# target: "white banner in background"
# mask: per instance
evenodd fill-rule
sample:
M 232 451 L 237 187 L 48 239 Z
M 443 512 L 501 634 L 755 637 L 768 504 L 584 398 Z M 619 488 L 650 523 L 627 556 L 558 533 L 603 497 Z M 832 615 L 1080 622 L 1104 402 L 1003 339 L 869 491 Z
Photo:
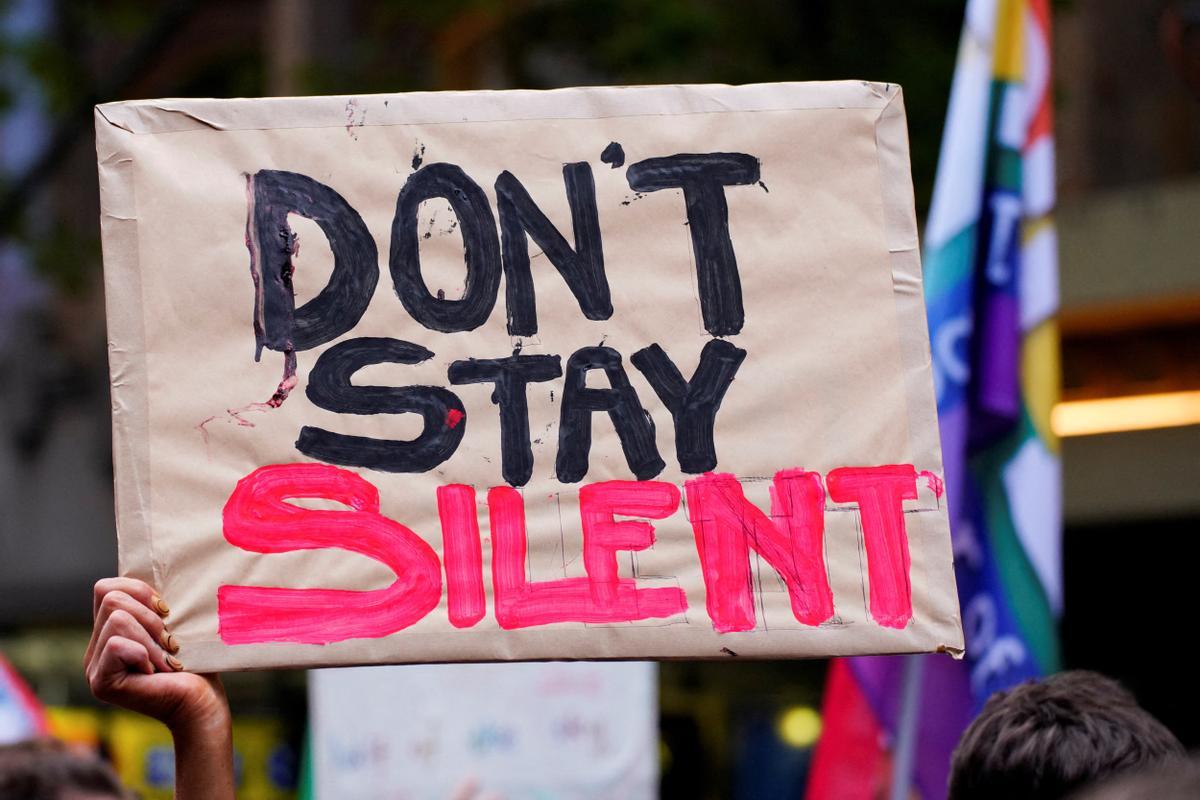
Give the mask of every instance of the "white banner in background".
M 477 782 L 481 797 L 501 796 L 505 800 L 649 800 L 657 796 L 658 770 L 656 667 L 653 663 L 548 662 L 544 663 L 431 665 L 320 670 L 309 673 L 315 797 L 352 800 L 448 800 L 469 781 Z

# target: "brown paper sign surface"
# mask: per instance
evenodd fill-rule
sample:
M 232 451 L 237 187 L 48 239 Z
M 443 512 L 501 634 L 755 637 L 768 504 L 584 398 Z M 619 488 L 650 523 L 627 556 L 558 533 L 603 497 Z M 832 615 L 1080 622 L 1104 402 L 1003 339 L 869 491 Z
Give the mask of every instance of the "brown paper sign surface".
M 196 671 L 359 663 L 624 658 L 775 658 L 962 649 L 937 430 L 902 100 L 899 86 L 859 82 L 584 89 L 246 100 L 152 100 L 99 105 L 96 112 L 113 405 L 120 571 L 153 583 L 169 604 L 183 662 Z

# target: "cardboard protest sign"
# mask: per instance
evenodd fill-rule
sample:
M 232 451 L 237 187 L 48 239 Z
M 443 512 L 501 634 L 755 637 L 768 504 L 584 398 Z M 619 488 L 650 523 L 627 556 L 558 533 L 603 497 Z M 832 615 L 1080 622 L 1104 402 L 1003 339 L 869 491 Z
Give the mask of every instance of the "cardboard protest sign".
M 314 796 L 357 800 L 404 797 L 410 800 L 440 800 L 465 794 L 455 789 L 475 782 L 481 797 L 534 798 L 541 800 L 648 800 L 658 797 L 658 745 L 657 668 L 651 663 L 552 662 L 516 664 L 474 664 L 314 670 L 309 681 Z
M 363 663 L 575 658 L 776 657 L 962 649 L 941 469 L 901 94 L 894 84 L 838 83 L 415 94 L 343 98 L 136 101 L 97 107 L 121 570 L 155 584 L 169 603 L 183 663 L 196 670 Z

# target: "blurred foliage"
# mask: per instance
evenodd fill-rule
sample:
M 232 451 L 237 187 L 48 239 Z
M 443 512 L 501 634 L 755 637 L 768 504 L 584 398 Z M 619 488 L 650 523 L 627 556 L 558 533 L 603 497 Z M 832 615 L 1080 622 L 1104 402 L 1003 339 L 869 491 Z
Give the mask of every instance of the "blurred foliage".
M 62 114 L 80 99 L 81 93 L 95 85 L 88 56 L 95 47 L 114 48 L 127 47 L 149 28 L 155 5 L 144 0 L 119 0 L 98 3 L 79 0 L 62 0 L 49 3 L 53 23 L 50 29 L 34 36 L 15 36 L 0 30 L 0 59 L 4 59 L 5 69 L 0 72 L 0 91 L 8 102 L 27 76 L 35 81 L 48 112 L 52 115 Z M 11 0 L 3 0 L 0 4 L 0 15 L 9 13 L 16 4 Z
M 96 265 L 99 242 L 94 232 L 75 229 L 67 226 L 60 220 L 54 220 L 47 230 L 39 231 L 29 238 L 31 260 L 37 273 L 51 279 L 56 289 L 69 296 L 79 296 L 91 288 Z
M 952 0 L 910 0 L 904 4 L 879 0 L 844 0 L 836 2 L 753 0 L 732 3 L 716 0 L 578 0 L 543 4 L 524 14 L 505 39 L 508 62 L 517 85 L 548 86 L 546 70 L 535 70 L 539 59 L 562 62 L 580 58 L 598 79 L 613 83 L 744 83 L 776 81 L 860 79 L 899 83 L 904 87 L 912 144 L 913 166 L 919 209 L 926 209 L 932 185 L 964 6 Z
M 60 0 L 45 3 L 49 26 L 33 33 L 15 33 L 0 27 L 0 113 L 11 106 L 19 92 L 32 95 L 51 122 L 62 119 L 67 126 L 73 112 L 79 118 L 81 104 L 88 104 L 98 97 L 99 76 L 95 67 L 110 53 L 129 52 L 146 35 L 155 17 L 156 4 L 138 0 L 108 0 L 104 2 Z M 66 297 L 77 297 L 94 290 L 99 277 L 99 226 L 82 228 L 67 221 L 59 203 L 46 203 L 41 192 L 67 160 L 64 152 L 61 164 L 55 164 L 28 187 L 20 184 L 21 175 L 0 175 L 0 192 L 20 191 L 18 211 L 14 218 L 2 220 L 4 236 L 23 247 L 35 272 Z M 18 3 L 13 0 L 0 0 L 0 15 L 13 12 Z M 67 205 L 80 189 L 70 184 L 74 176 L 66 179 Z M 87 141 L 82 133 L 75 138 Z M 90 113 L 85 117 L 90 128 Z
M 361 93 L 502 86 L 542 88 L 584 84 L 729 83 L 860 78 L 902 84 L 909 118 L 913 169 L 919 214 L 928 207 L 964 6 L 959 0 L 790 0 L 446 0 L 438 4 L 403 0 L 326 3 L 310 0 L 311 46 L 301 53 L 295 88 L 307 94 Z M 165 35 L 154 23 L 171 3 L 158 0 L 47 0 L 53 22 L 49 30 L 31 38 L 0 34 L 0 111 L 32 80 L 51 120 L 77 120 L 93 99 L 121 99 L 125 96 L 254 96 L 267 94 L 268 50 L 275 45 L 266 1 L 216 0 L 190 5 L 186 27 L 232 17 L 239 26 L 216 26 L 216 37 L 172 29 Z M 87 292 L 98 274 L 98 235 L 58 221 L 6 220 L 7 232 L 28 245 L 38 269 L 60 292 Z M 104 88 L 103 80 L 156 34 L 180 40 L 136 68 L 125 86 Z M 76 152 L 90 140 L 90 116 L 74 133 Z M 53 171 L 23 199 L 21 210 L 31 208 L 40 190 L 53 181 Z M 14 175 L 0 177 L 0 189 L 13 186 Z M 12 8 L 16 0 L 0 0 L 0 14 Z M 83 171 L 62 182 L 78 184 Z
M 399 1 L 372 3 L 360 21 L 365 35 L 329 57 L 316 57 L 303 73 L 304 90 L 315 93 L 342 93 L 443 88 L 472 88 L 447 63 L 498 54 L 507 85 L 539 89 L 586 84 L 715 83 L 856 79 L 900 83 L 905 89 L 918 208 L 921 213 L 928 207 L 965 4 L 956 0 L 910 0 L 906 4 L 874 0 L 644 0 L 544 0 L 540 2 L 499 2 L 495 0 L 454 0 L 433 5 Z

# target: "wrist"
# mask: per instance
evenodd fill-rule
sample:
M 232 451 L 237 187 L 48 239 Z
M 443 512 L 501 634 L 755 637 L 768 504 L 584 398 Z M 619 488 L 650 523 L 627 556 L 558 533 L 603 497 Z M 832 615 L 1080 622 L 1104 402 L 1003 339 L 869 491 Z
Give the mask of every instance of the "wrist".
M 236 794 L 232 742 L 231 712 L 219 682 L 212 679 L 213 691 L 194 701 L 180 706 L 166 721 L 174 740 L 175 758 L 175 800 L 233 800 Z
M 175 739 L 184 738 L 201 742 L 219 740 L 231 737 L 232 724 L 231 715 L 227 706 L 215 705 L 209 708 L 181 710 L 166 720 L 167 726 Z
M 212 691 L 197 697 L 185 699 L 164 721 L 174 738 L 184 737 L 202 741 L 211 741 L 216 736 L 219 740 L 231 736 L 232 719 L 230 710 L 222 686 L 214 680 L 212 684 Z

